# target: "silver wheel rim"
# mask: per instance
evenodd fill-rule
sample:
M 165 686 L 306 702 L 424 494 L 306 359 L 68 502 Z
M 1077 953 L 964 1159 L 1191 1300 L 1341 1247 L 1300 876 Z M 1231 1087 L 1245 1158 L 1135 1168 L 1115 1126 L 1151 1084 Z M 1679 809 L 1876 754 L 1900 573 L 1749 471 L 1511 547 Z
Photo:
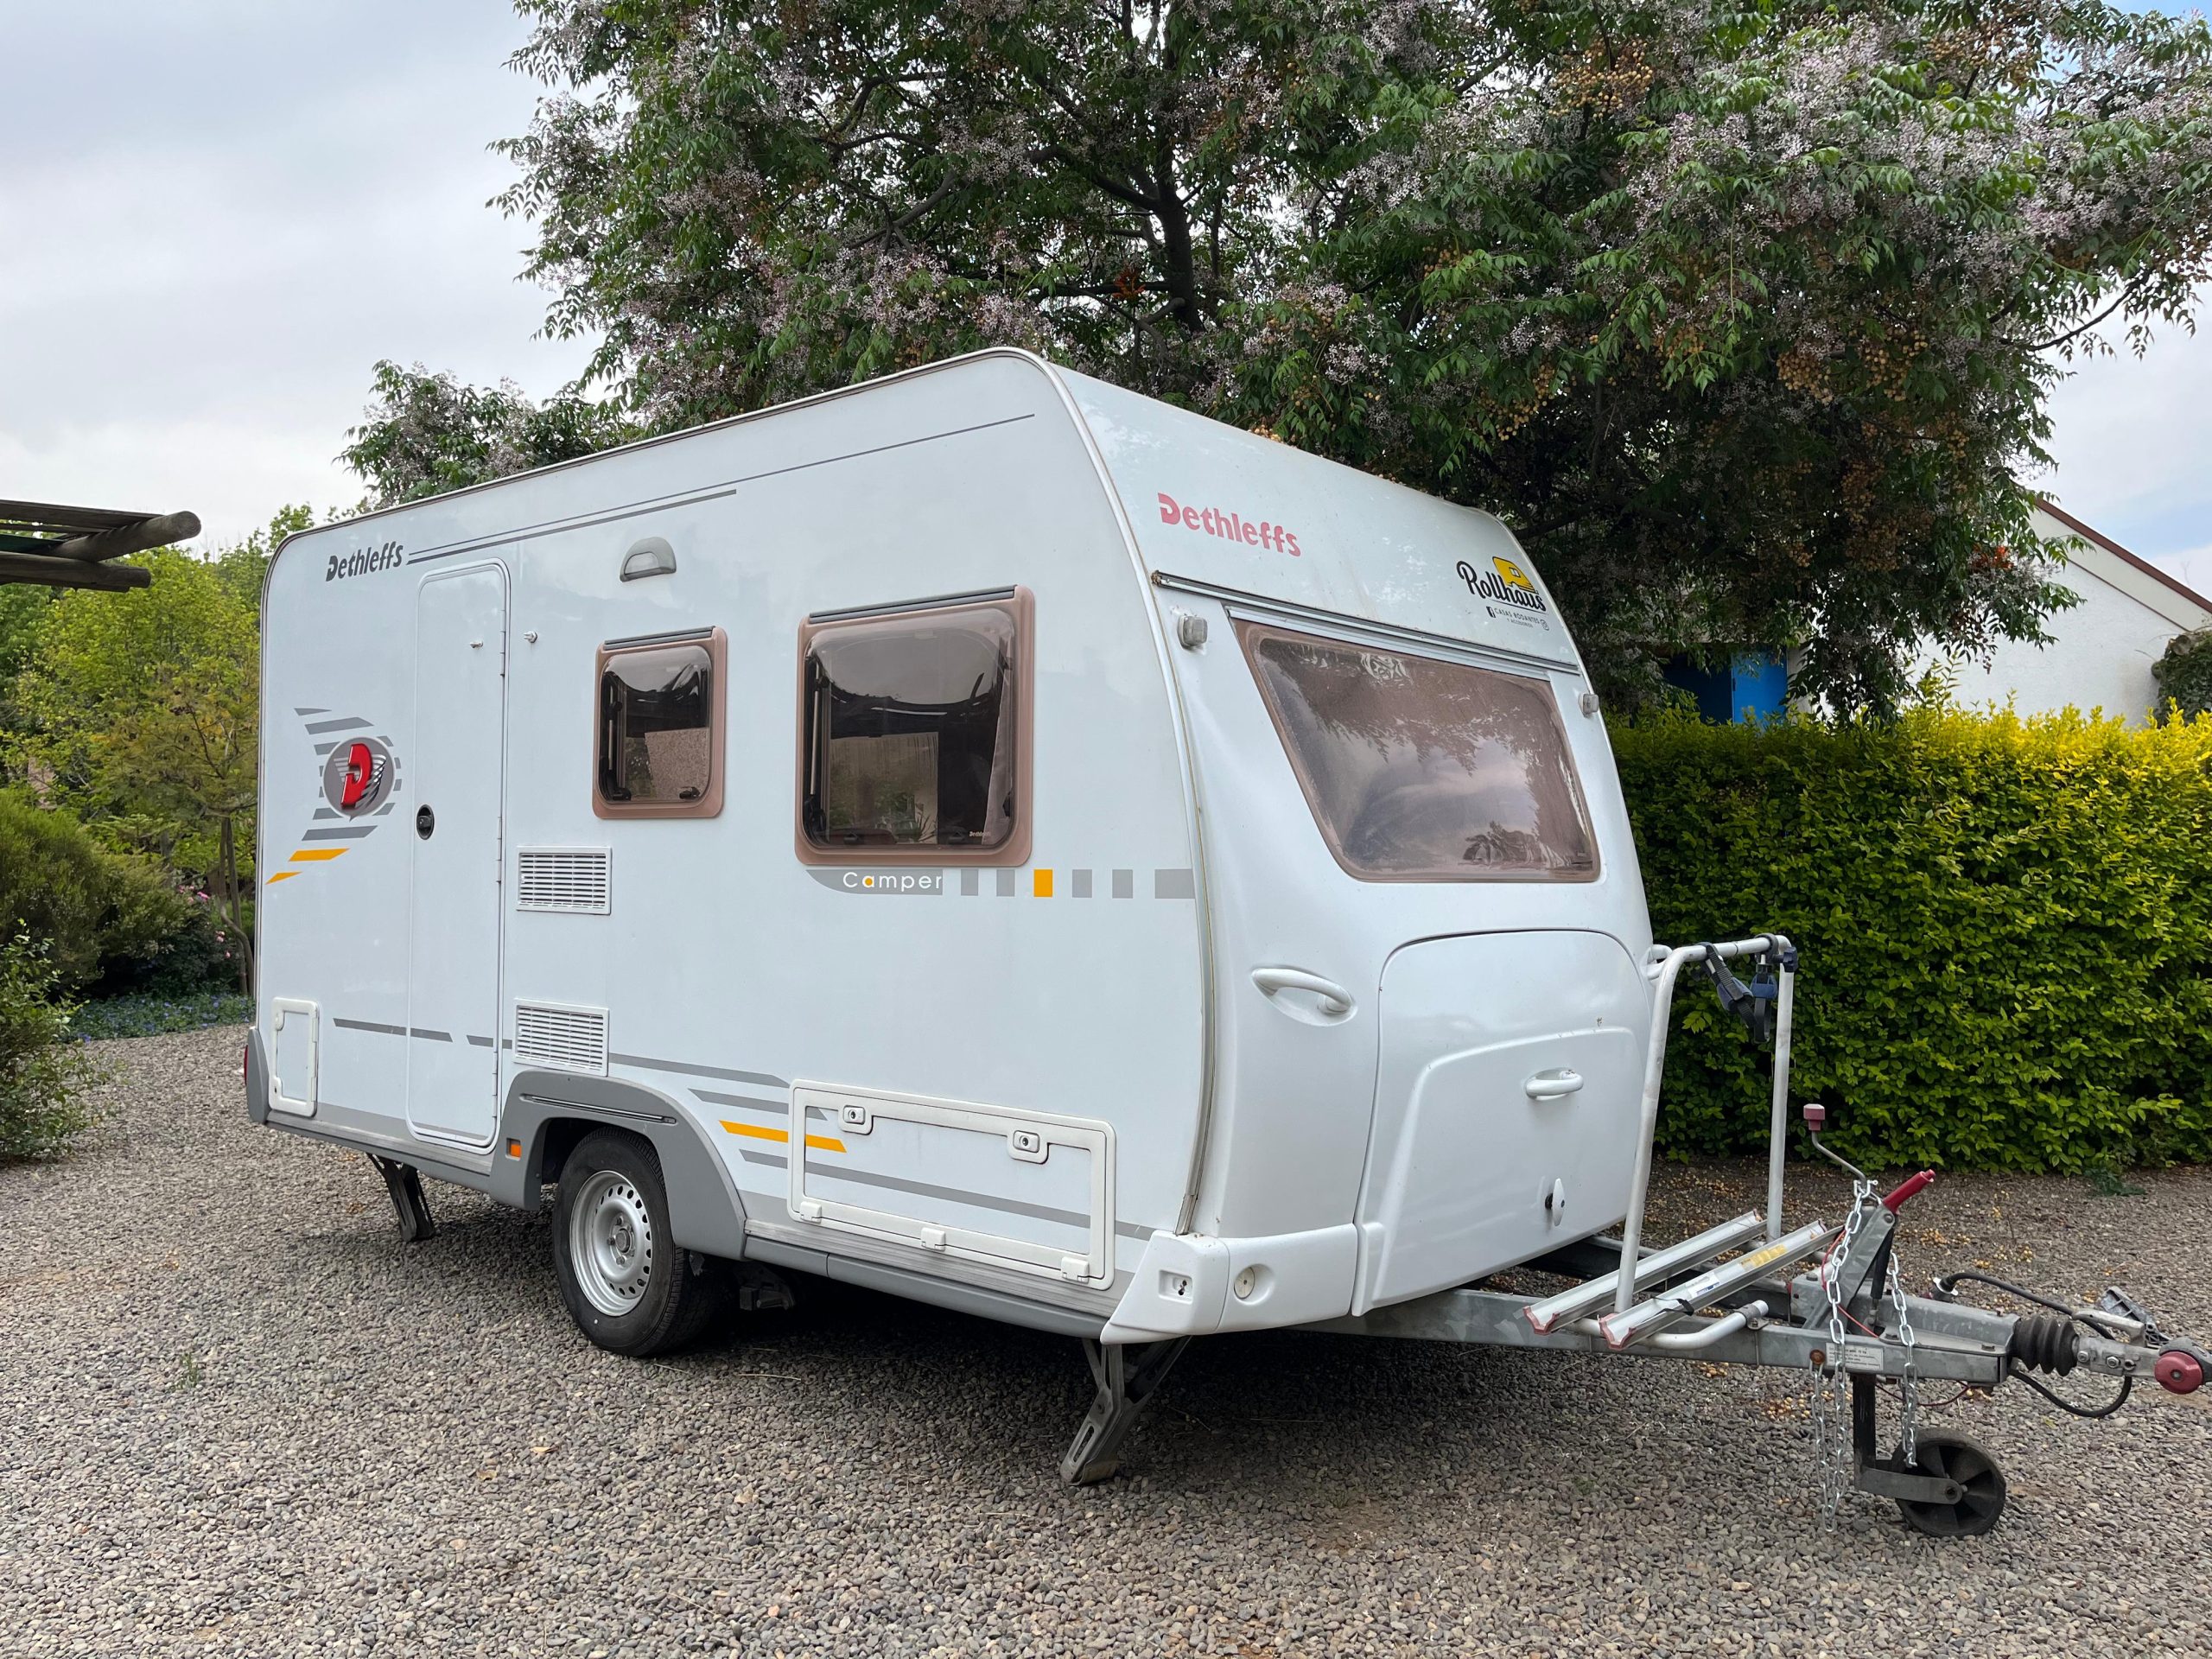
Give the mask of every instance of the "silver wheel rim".
M 641 1192 L 620 1172 L 601 1170 L 587 1180 L 571 1212 L 569 1253 L 579 1287 L 594 1308 L 613 1318 L 626 1315 L 638 1306 L 650 1285 L 653 1263 L 652 1223 Z

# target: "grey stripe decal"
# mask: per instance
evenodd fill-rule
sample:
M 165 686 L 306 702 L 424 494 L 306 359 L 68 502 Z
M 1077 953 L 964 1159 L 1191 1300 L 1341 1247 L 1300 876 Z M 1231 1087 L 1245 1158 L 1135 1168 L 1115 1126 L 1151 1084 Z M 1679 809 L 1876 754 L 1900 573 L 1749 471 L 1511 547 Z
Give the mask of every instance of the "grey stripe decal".
M 622 1053 L 613 1053 L 608 1056 L 610 1062 L 673 1073 L 711 1077 L 777 1089 L 787 1089 L 789 1085 L 786 1080 L 770 1075 L 744 1071 L 683 1063 Z
M 453 1039 L 451 1034 L 446 1032 L 423 1028 L 412 1028 L 411 1034 L 414 1038 L 450 1043 Z
M 373 832 L 374 824 L 342 827 L 314 829 L 302 832 L 301 838 L 304 841 L 349 840 L 364 837 Z
M 491 1037 L 471 1034 L 466 1039 L 471 1046 L 489 1048 L 493 1047 L 493 1040 Z
M 1134 893 L 1134 871 L 1124 868 L 1113 869 L 1111 880 L 1112 897 L 1117 899 L 1132 898 Z
M 320 708 L 295 708 L 295 715 L 304 716 L 323 714 L 329 712 L 327 709 Z
M 833 1178 L 902 1190 L 921 1195 L 946 1197 L 975 1206 L 1059 1222 L 1087 1230 L 1089 1219 L 1075 1212 L 1029 1205 L 887 1177 L 830 1169 L 810 1160 L 806 1167 Z M 740 1147 L 741 1158 L 747 1163 L 779 1169 L 788 1169 L 788 1157 Z M 1113 1230 L 1116 1236 L 1141 1243 L 1150 1240 L 1156 1230 L 1117 1220 Z
M 408 1034 L 406 1027 L 339 1018 L 334 1018 L 333 1023 L 337 1027 L 389 1035 L 404 1037 Z
M 314 810 L 313 817 L 315 820 L 337 820 L 342 816 L 334 809 L 327 808 L 318 808 Z
M 730 1106 L 787 1120 L 788 1116 L 788 1102 L 735 1095 L 702 1089 L 694 1089 L 690 1091 L 703 1102 Z
M 655 498 L 596 516 L 552 520 L 461 543 L 421 551 L 408 556 L 410 565 L 448 557 L 556 531 L 582 528 L 728 496 L 742 484 L 791 474 L 869 455 L 886 453 L 1033 419 L 1033 414 L 1022 414 L 744 475 L 701 492 Z
M 1154 895 L 1156 899 L 1193 899 L 1195 895 L 1194 872 L 1189 868 L 1160 868 L 1154 871 Z
M 306 728 L 308 734 L 315 734 L 350 730 L 368 728 L 372 723 L 367 720 L 357 717 L 343 717 L 327 721 L 311 721 Z
M 1090 1217 L 1077 1212 L 908 1179 L 899 1177 L 823 1165 L 810 1158 L 805 1166 L 808 1173 L 842 1181 L 893 1190 L 1042 1220 L 1085 1230 L 1091 1225 Z
M 1077 868 L 1071 872 L 1071 897 L 1088 899 L 1093 896 L 1093 871 L 1087 868 Z
M 325 757 L 339 746 L 335 741 L 314 745 L 314 753 Z

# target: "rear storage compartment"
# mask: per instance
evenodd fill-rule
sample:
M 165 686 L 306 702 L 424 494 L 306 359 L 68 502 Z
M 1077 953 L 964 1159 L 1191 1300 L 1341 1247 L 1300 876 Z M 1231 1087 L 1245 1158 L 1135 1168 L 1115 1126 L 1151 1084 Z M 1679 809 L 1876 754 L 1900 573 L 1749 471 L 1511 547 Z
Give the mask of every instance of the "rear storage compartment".
M 1380 988 L 1381 1034 L 1373 1128 L 1359 1207 L 1361 1258 L 1355 1313 L 1462 1284 L 1610 1226 L 1623 1217 L 1635 1160 L 1642 1070 L 1648 1034 L 1648 994 L 1638 967 L 1621 942 L 1602 932 L 1560 930 L 1455 937 L 1405 945 L 1389 957 Z

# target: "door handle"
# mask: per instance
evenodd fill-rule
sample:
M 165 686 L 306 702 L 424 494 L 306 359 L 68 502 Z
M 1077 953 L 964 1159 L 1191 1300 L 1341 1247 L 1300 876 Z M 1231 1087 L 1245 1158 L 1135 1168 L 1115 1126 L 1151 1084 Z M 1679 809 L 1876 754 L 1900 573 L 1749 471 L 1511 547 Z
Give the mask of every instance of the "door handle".
M 1580 1090 L 1583 1086 L 1583 1079 L 1580 1073 L 1570 1068 L 1562 1067 L 1536 1072 L 1524 1082 L 1524 1092 L 1532 1101 L 1545 1101 L 1560 1098 Z
M 1292 968 L 1263 967 L 1252 970 L 1252 982 L 1264 994 L 1272 998 L 1285 990 L 1295 990 L 1311 994 L 1318 999 L 1320 1012 L 1332 1017 L 1349 1014 L 1353 1007 L 1351 994 L 1343 988 L 1319 976 Z

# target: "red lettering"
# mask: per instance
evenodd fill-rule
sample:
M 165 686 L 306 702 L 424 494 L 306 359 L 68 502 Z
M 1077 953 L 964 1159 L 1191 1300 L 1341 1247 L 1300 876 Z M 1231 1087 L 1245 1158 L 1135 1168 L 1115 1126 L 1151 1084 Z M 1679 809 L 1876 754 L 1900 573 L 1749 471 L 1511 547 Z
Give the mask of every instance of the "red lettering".
M 1294 556 L 1302 556 L 1296 536 L 1281 524 L 1270 520 L 1248 521 L 1240 513 L 1213 507 L 1200 508 L 1182 505 L 1166 492 L 1155 492 L 1162 524 L 1175 524 L 1249 546 L 1266 548 Z

